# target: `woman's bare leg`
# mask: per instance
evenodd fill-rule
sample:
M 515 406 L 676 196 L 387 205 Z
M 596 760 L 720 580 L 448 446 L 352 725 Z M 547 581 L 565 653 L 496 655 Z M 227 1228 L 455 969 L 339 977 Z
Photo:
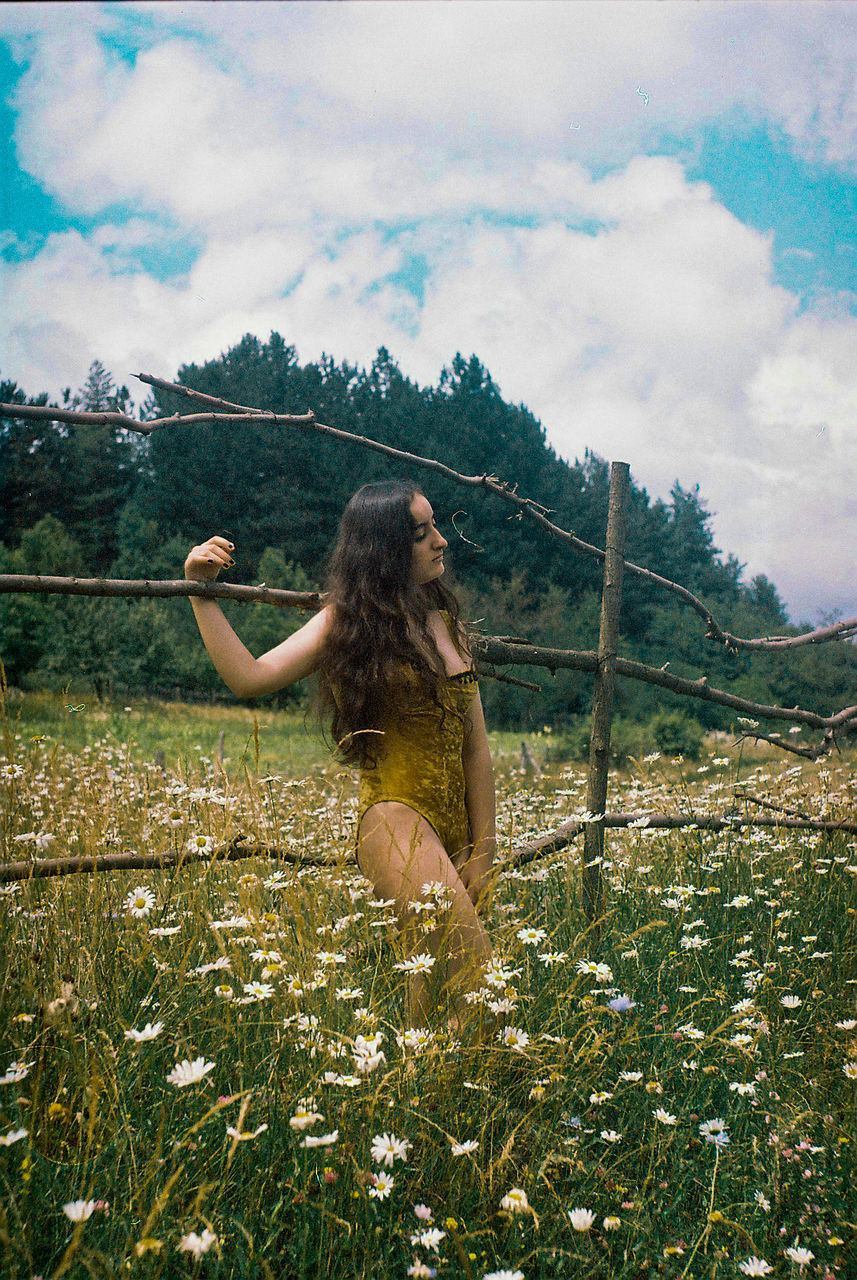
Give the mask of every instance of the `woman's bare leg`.
M 420 814 L 401 802 L 383 801 L 372 806 L 364 813 L 359 830 L 360 869 L 372 882 L 379 897 L 394 900 L 410 954 L 427 950 L 440 961 L 442 951 L 445 970 L 444 987 L 454 1002 L 467 990 L 478 986 L 481 970 L 492 954 L 489 938 L 461 879 L 433 828 Z M 426 933 L 419 929 L 420 920 L 409 903 L 430 898 L 423 889 L 424 883 L 441 883 L 448 888 L 446 906 L 441 908 L 443 923 Z M 431 985 L 427 975 L 415 974 L 410 985 L 411 1025 L 424 1025 L 431 1006 Z

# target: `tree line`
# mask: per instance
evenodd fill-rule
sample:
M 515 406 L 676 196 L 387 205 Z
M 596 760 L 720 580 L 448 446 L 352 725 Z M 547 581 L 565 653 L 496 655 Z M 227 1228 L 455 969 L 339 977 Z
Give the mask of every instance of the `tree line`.
M 236 544 L 236 564 L 225 579 L 306 590 L 323 585 L 326 560 L 343 506 L 360 483 L 402 475 L 401 467 L 377 454 L 283 426 L 166 427 L 146 437 L 122 429 L 0 419 L 0 571 L 139 578 L 180 578 L 188 547 L 219 531 Z M 215 360 L 180 367 L 177 381 L 223 399 L 284 412 L 314 411 L 318 420 L 445 462 L 464 473 L 497 475 L 548 508 L 557 522 L 591 543 L 603 545 L 608 493 L 608 463 L 590 451 L 567 463 L 548 445 L 544 428 L 525 406 L 508 404 L 479 358 L 457 355 L 432 387 L 405 378 L 385 347 L 367 369 L 323 357 L 303 365 L 281 335 L 272 332 L 266 343 L 250 334 Z M 106 694 L 230 698 L 209 662 L 186 601 L 76 599 L 9 595 L 0 598 L 3 660 L 10 685 Z M 525 636 L 540 644 L 591 650 L 597 643 L 600 567 L 545 537 L 479 491 L 464 492 L 441 476 L 412 476 L 425 486 L 452 547 L 454 581 L 467 617 L 488 633 Z M 730 654 L 705 642 L 700 623 L 671 598 L 626 575 L 620 651 L 626 656 L 719 685 L 761 702 L 834 708 L 857 673 L 853 645 L 841 643 L 780 654 Z M 774 584 L 762 575 L 745 582 L 741 561 L 714 546 L 710 515 L 697 487 L 688 491 L 676 482 L 666 502 L 632 482 L 626 555 L 703 596 L 727 628 L 741 634 L 794 633 Z M 578 674 L 538 677 L 542 694 L 487 680 L 483 689 L 486 711 L 496 726 L 531 728 L 545 724 L 573 738 L 590 707 L 590 683 Z M 692 745 L 702 728 L 728 727 L 729 714 L 714 706 L 670 704 L 656 690 L 619 683 L 616 743 L 646 723 L 667 749 Z M 268 648 L 302 623 L 302 615 L 262 606 L 225 605 L 225 611 L 252 652 Z M 136 411 L 128 391 L 96 360 L 82 389 L 64 391 L 59 408 Z M 187 411 L 170 393 L 157 391 L 135 408 L 143 419 Z M 47 405 L 45 394 L 31 399 L 13 382 L 0 380 L 0 401 Z M 277 694 L 279 704 L 306 701 L 307 689 Z

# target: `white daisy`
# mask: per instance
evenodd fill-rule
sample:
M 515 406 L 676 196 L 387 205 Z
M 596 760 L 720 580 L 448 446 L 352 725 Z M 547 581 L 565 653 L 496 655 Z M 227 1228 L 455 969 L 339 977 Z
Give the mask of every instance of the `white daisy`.
M 135 917 L 142 917 L 148 914 L 155 904 L 156 900 L 154 895 L 150 889 L 144 886 L 139 886 L 128 894 L 125 905 L 127 910 L 131 912 Z
M 167 1077 L 168 1082 L 174 1084 L 178 1087 L 183 1087 L 201 1081 L 206 1074 L 217 1065 L 213 1062 L 206 1062 L 202 1055 L 192 1061 L 186 1059 L 176 1064 Z

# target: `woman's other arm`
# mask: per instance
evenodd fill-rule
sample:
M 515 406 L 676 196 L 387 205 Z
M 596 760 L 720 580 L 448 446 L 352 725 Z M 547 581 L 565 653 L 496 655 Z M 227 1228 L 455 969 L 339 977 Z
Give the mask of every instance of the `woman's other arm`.
M 473 844 L 469 858 L 460 868 L 460 875 L 474 905 L 478 905 L 488 888 L 496 848 L 495 825 L 495 789 L 493 768 L 480 697 L 478 691 L 467 713 L 462 754 L 466 793 L 466 804 Z
M 325 607 L 279 645 L 255 659 L 236 634 L 215 600 L 191 597 L 191 603 L 203 641 L 216 669 L 228 687 L 240 698 L 255 697 L 286 687 L 311 674 L 320 664 L 330 620 L 331 606 Z M 213 581 L 221 569 L 232 565 L 231 544 L 221 537 L 215 537 L 192 549 L 185 562 L 185 577 L 190 580 Z

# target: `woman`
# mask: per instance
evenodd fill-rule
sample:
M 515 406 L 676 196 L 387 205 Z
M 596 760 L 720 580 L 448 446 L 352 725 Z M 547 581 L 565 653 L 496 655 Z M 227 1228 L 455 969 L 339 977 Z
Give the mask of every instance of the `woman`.
M 476 910 L 487 890 L 495 850 L 493 773 L 479 691 L 455 596 L 441 584 L 447 542 L 438 529 L 428 498 L 411 482 L 395 481 L 364 485 L 347 504 L 330 564 L 328 602 L 310 621 L 276 647 L 255 660 L 232 629 L 215 600 L 190 598 L 204 643 L 221 677 L 238 697 L 253 697 L 283 688 L 319 670 L 320 698 L 344 760 L 360 769 L 357 862 L 380 898 L 394 900 L 409 954 L 427 950 L 436 958 L 440 988 L 450 1001 L 453 1025 L 462 1024 L 464 991 L 479 984 L 480 970 L 491 954 L 489 939 Z M 212 580 L 232 561 L 233 544 L 217 536 L 191 550 L 184 565 L 187 579 Z M 425 972 L 412 972 L 410 984 L 410 1024 L 424 1026 L 431 1004 L 431 980 Z M 421 926 L 427 903 L 438 900 L 437 883 L 445 886 L 442 920 L 427 934 Z

